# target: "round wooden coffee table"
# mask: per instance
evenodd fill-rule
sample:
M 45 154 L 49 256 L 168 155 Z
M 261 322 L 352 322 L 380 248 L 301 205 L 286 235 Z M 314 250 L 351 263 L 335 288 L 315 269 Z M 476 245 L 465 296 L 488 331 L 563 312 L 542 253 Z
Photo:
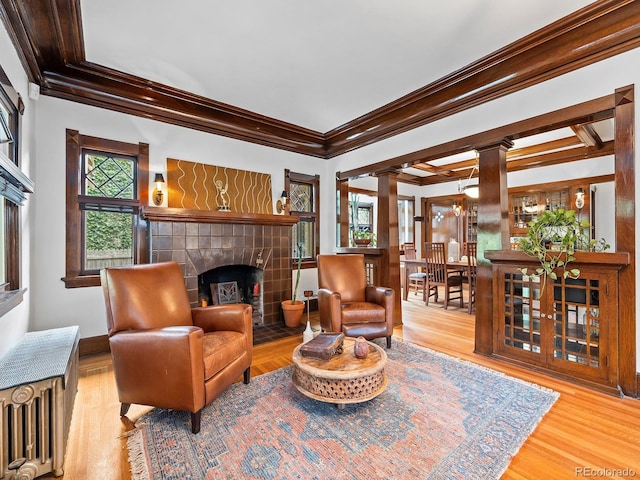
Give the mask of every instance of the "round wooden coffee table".
M 300 354 L 300 345 L 293 351 L 293 358 L 294 368 L 292 376 L 293 383 L 300 392 L 313 399 L 336 404 L 338 408 L 344 408 L 345 404 L 364 402 L 373 399 L 385 390 L 387 383 L 387 379 L 384 368 L 388 359 L 384 349 L 368 341 L 369 353 L 365 359 L 357 359 L 354 354 L 354 338 L 345 337 L 343 345 L 343 353 L 334 355 L 331 359 L 327 360 L 305 357 Z

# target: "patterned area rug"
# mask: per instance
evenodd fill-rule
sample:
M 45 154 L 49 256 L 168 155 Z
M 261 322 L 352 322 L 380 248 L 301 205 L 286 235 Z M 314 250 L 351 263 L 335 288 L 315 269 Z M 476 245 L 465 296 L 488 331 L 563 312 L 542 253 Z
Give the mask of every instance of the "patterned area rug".
M 388 387 L 380 396 L 368 402 L 348 405 L 343 409 L 304 397 L 291 383 L 291 366 L 252 379 L 250 385 L 235 384 L 203 411 L 201 433 L 190 434 L 190 415 L 183 412 L 155 409 L 141 417 L 128 442 L 133 479 L 359 479 L 497 479 L 504 472 L 513 456 L 557 398 L 557 393 L 466 362 L 394 339 L 393 348 L 388 351 Z

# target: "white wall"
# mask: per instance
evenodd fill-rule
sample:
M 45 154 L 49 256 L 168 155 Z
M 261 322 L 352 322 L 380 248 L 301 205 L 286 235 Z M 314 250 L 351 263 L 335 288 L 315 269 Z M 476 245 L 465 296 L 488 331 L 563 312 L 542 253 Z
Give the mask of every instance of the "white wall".
M 133 143 L 145 142 L 150 144 L 150 174 L 164 171 L 167 157 L 263 172 L 271 174 L 274 202 L 283 188 L 285 167 L 301 173 L 326 175 L 327 162 L 291 153 L 119 113 L 48 97 L 41 96 L 37 103 L 38 110 L 37 127 L 38 150 L 37 155 L 38 169 L 36 177 L 39 197 L 47 199 L 36 204 L 36 247 L 33 261 L 40 267 L 33 283 L 34 330 L 66 325 L 79 325 L 82 338 L 106 334 L 106 319 L 101 288 L 97 287 L 66 289 L 61 279 L 65 273 L 65 128 L 76 129 L 82 134 Z
M 20 248 L 21 252 L 21 287 L 27 289 L 22 303 L 0 318 L 0 357 L 26 332 L 32 328 L 29 324 L 32 293 L 31 279 L 32 275 L 31 249 L 34 220 L 34 211 L 35 195 L 29 195 L 24 207 L 21 208 L 21 221 L 22 231 Z M 0 64 L 7 75 L 12 85 L 20 94 L 25 104 L 25 112 L 21 119 L 22 125 L 20 144 L 21 170 L 33 180 L 35 171 L 34 154 L 35 145 L 34 132 L 35 109 L 33 103 L 28 97 L 28 79 L 22 67 L 11 42 L 4 28 L 0 28 Z

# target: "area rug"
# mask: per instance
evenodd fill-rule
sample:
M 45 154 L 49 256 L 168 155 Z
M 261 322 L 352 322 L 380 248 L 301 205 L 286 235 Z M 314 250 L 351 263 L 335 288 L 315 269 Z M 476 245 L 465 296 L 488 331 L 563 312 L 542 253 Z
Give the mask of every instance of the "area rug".
M 251 379 L 250 385 L 235 384 L 203 410 L 201 432 L 194 436 L 190 431 L 190 414 L 155 408 L 140 418 L 128 442 L 133 479 L 346 479 L 498 479 L 506 469 L 511 459 L 558 397 L 556 392 L 427 349 L 394 339 L 393 348 L 387 351 L 388 387 L 379 397 L 365 403 L 346 405 L 344 409 L 310 399 L 298 392 L 291 381 L 292 366 Z

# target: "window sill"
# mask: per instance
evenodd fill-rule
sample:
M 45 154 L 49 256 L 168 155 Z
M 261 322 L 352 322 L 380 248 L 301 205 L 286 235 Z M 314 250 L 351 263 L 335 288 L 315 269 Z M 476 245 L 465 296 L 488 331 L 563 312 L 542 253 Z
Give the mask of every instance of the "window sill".
M 0 292 L 0 317 L 4 315 L 21 303 L 22 303 L 23 299 L 23 295 L 26 289 L 17 290 L 5 291 Z
M 60 279 L 65 283 L 65 288 L 73 288 L 86 287 L 99 286 L 101 285 L 100 276 L 98 275 L 87 275 L 85 276 L 64 277 Z

